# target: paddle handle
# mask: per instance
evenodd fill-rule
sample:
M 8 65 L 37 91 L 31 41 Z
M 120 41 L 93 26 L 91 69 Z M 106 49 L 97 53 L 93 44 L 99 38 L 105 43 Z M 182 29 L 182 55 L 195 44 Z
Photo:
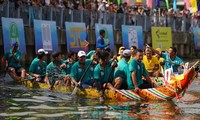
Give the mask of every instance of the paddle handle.
M 111 77 L 112 72 L 113 74 L 114 67 L 112 67 L 111 72 L 110 70 L 109 76 L 107 80 L 104 88 L 103 89 L 103 94 L 105 90 L 109 81 Z
M 93 62 L 94 58 L 89 64 L 81 77 L 79 81 L 79 83 L 81 83 L 87 72 L 89 68 Z
M 88 70 L 90 66 L 93 62 L 94 58 L 89 64 L 81 77 L 78 83 L 81 84 L 83 78 L 85 77 L 86 73 Z M 74 90 L 73 90 L 71 95 L 75 95 L 77 93 L 78 89 L 78 88 L 79 87 L 75 86 Z

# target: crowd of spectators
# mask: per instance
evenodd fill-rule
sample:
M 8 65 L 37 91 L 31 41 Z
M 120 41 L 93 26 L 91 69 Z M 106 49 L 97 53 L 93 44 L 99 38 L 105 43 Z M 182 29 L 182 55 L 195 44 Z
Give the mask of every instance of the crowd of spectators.
M 0 0 L 0 3 L 2 3 L 6 1 L 15 2 L 15 7 L 17 8 L 21 5 L 26 4 L 24 5 L 39 6 L 45 6 L 56 7 L 65 9 L 80 10 L 85 10 L 94 12 L 95 11 L 101 11 L 101 13 L 116 13 L 129 14 L 130 18 L 132 24 L 135 24 L 136 20 L 135 16 L 138 15 L 154 16 L 165 17 L 176 19 L 177 23 L 175 24 L 181 24 L 181 21 L 178 19 L 183 20 L 183 18 L 187 18 L 188 21 L 185 21 L 199 27 L 200 25 L 200 23 L 198 19 L 200 18 L 200 12 L 192 13 L 190 11 L 183 8 L 181 9 L 173 10 L 172 8 L 167 10 L 168 9 L 161 9 L 163 8 L 157 9 L 151 9 L 147 7 L 143 6 L 137 6 L 129 5 L 125 2 L 118 5 L 117 3 L 113 2 L 108 3 L 106 0 Z M 164 24 L 162 20 L 161 19 L 155 20 L 152 19 L 150 23 L 155 24 L 155 21 L 157 21 L 159 26 L 161 26 Z M 193 18 L 193 21 L 190 21 L 190 18 Z M 168 22 L 170 21 L 169 19 Z

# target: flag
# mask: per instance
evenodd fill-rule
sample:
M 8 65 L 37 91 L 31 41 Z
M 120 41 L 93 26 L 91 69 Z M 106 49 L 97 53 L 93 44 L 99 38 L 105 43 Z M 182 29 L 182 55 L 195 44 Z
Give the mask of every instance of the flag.
M 178 0 L 173 0 L 173 9 L 176 10 L 177 8 L 177 3 L 176 5 L 177 1 Z
M 190 0 L 190 2 L 192 9 L 192 13 L 195 13 L 197 10 L 197 1 L 195 0 Z
M 152 0 L 147 0 L 146 3 L 149 8 L 152 8 Z
M 186 7 L 187 10 L 191 9 L 190 8 L 190 1 L 188 0 L 184 0 Z
M 160 5 L 160 0 L 156 0 L 156 7 L 158 7 L 159 9 Z
M 167 9 L 169 9 L 169 1 L 167 0 L 165 0 Z

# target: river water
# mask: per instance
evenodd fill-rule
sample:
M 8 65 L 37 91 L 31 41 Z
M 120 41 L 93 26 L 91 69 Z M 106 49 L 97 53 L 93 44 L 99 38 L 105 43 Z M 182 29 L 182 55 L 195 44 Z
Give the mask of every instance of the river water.
M 200 102 L 199 98 L 200 90 L 200 80 L 198 79 L 194 80 L 194 81 L 189 88 L 185 96 L 180 100 L 173 99 L 172 101 L 156 102 L 157 101 L 147 102 L 137 102 L 133 101 L 125 102 L 117 102 L 107 101 L 104 103 L 100 103 L 98 99 L 86 99 L 79 97 L 75 96 L 71 96 L 70 93 L 58 92 L 40 89 L 33 89 L 22 86 L 17 84 L 13 82 L 3 82 L 8 80 L 0 78 L 0 119 L 9 119 L 14 120 L 19 119 L 34 120 L 38 119 L 45 120 L 43 119 L 49 120 L 76 119 L 74 120 L 85 119 L 100 119 L 113 120 L 144 119 L 152 119 L 158 120 L 163 119 L 170 120 L 168 119 L 193 120 L 200 119 Z

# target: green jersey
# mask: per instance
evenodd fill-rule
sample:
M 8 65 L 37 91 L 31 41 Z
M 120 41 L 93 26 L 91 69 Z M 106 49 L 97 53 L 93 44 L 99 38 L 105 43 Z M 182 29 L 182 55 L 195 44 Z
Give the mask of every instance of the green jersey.
M 80 66 L 79 61 L 75 62 L 72 67 L 71 69 L 70 76 L 71 77 L 73 77 L 77 82 L 80 81 L 81 78 L 86 69 L 91 62 L 92 60 L 87 59 L 86 58 L 85 63 L 83 67 Z M 83 79 L 82 78 L 82 82 L 85 82 L 94 78 L 93 75 L 94 70 L 94 66 L 92 65 L 91 64 L 87 71 Z
M 4 59 L 8 61 L 8 66 L 11 67 L 21 67 L 21 66 L 20 62 L 16 62 L 13 57 L 10 57 L 10 54 L 12 54 L 12 49 L 11 49 L 7 52 L 6 53 L 4 56 Z M 20 51 L 18 50 L 14 53 L 14 57 L 20 60 L 22 59 L 22 55 Z
M 131 73 L 129 69 L 129 65 L 127 61 L 123 58 L 118 62 L 118 68 L 115 72 L 115 78 L 118 77 L 122 78 L 122 86 L 126 87 L 128 82 L 133 80 L 131 78 Z
M 139 63 L 135 58 L 131 60 L 129 64 L 129 69 L 131 73 L 134 72 L 136 73 L 137 84 L 138 86 L 142 84 L 143 84 L 142 76 L 146 76 L 148 73 L 145 67 L 143 62 Z M 134 87 L 133 82 L 129 80 L 128 83 L 128 89 L 134 89 Z
M 45 61 L 42 61 L 42 64 L 39 63 L 39 59 L 36 57 L 32 62 L 30 66 L 29 71 L 30 72 L 34 74 L 38 74 L 42 76 L 43 75 L 45 75 L 47 65 Z
M 112 61 L 109 61 L 105 66 L 104 71 L 102 68 L 100 64 L 100 63 L 95 67 L 94 72 L 94 79 L 98 80 L 99 83 L 102 84 L 106 83 L 107 80 L 110 79 L 109 82 L 111 82 L 114 78 L 114 70 L 111 69 L 115 69 L 111 67 L 111 65 Z M 109 77 L 110 73 L 111 75 L 109 79 Z

